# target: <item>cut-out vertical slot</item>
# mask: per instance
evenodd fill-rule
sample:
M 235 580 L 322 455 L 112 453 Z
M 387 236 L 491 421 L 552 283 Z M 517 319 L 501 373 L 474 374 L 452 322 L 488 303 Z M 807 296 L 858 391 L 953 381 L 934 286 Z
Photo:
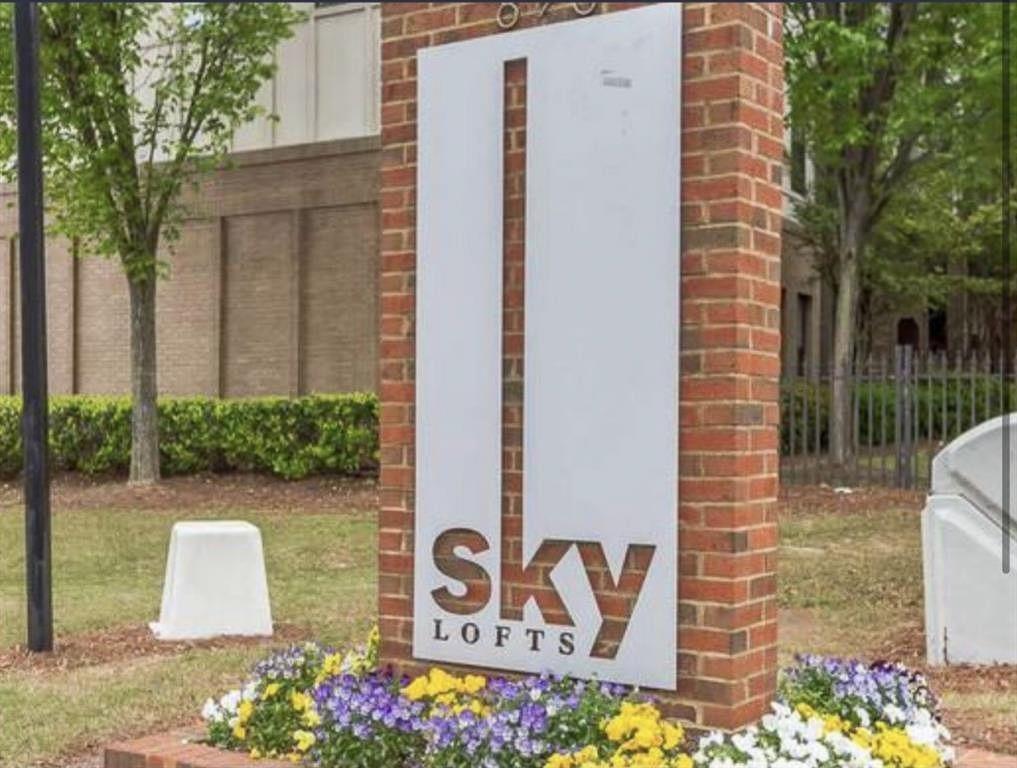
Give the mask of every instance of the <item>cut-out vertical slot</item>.
M 502 318 L 502 484 L 501 565 L 504 582 L 509 583 L 513 574 L 518 575 L 522 556 L 523 446 L 525 228 L 526 180 L 526 108 L 527 62 L 524 58 L 504 62 L 503 160 L 503 285 Z M 522 606 L 514 597 L 515 589 L 503 589 L 501 596 L 501 616 L 521 615 Z

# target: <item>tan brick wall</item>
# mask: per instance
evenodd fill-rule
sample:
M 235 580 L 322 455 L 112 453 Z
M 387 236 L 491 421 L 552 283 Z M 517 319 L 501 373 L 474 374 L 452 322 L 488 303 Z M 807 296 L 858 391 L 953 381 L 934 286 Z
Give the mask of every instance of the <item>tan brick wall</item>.
M 279 253 L 288 253 L 295 234 L 293 215 L 286 212 L 229 217 L 226 228 L 227 256 L 224 263 L 223 344 L 223 393 L 227 396 L 260 395 L 295 391 L 289 358 L 291 313 L 290 282 L 293 277 L 292 260 L 278 258 Z M 232 258 L 233 253 L 243 254 L 243 258 Z
M 374 390 L 377 376 L 377 354 L 378 214 L 376 204 L 348 205 L 337 211 L 312 210 L 305 213 L 305 234 L 302 290 L 301 383 L 304 392 L 321 392 L 333 390 L 338 382 L 350 386 L 370 382 L 369 389 Z M 342 308 L 362 306 L 366 301 L 370 301 L 370 311 L 344 312 Z
M 783 66 L 779 4 L 688 4 L 684 6 L 682 143 L 682 280 L 679 528 L 678 689 L 668 695 L 672 711 L 697 724 L 735 728 L 763 714 L 774 691 L 777 658 L 775 584 L 777 456 L 777 381 L 780 365 L 780 287 Z M 381 228 L 381 494 L 379 572 L 379 606 L 383 658 L 411 669 L 413 536 L 415 187 L 416 175 L 416 51 L 429 45 L 499 33 L 494 21 L 499 3 L 411 3 L 383 5 Z M 515 289 L 522 285 L 521 207 L 517 188 L 518 171 L 511 166 L 506 178 L 506 284 L 509 289 L 504 317 L 507 381 L 504 509 L 509 522 L 519 490 L 520 454 L 512 432 L 520 426 L 521 381 L 514 380 L 523 320 Z M 554 4 L 543 19 L 536 15 L 540 4 L 522 4 L 518 28 L 573 18 L 568 4 Z M 525 86 L 520 73 L 511 73 L 507 96 L 511 148 L 513 106 Z M 639 4 L 600 3 L 599 13 Z
M 189 212 L 180 240 L 162 252 L 170 267 L 169 278 L 159 283 L 157 302 L 159 392 L 172 395 L 201 394 L 239 396 L 376 389 L 377 376 L 378 190 L 379 140 L 373 137 L 235 154 L 232 167 L 212 175 L 188 198 Z M 68 242 L 51 236 L 47 241 L 47 275 L 50 391 L 55 394 L 71 393 L 116 394 L 129 390 L 127 285 L 117 262 L 98 258 L 72 259 Z M 13 189 L 0 190 L 0 394 L 20 389 L 16 248 L 17 212 Z
M 169 280 L 160 285 L 157 300 L 157 364 L 160 391 L 166 394 L 215 393 L 219 391 L 219 373 L 215 362 L 219 355 L 219 325 L 220 281 L 218 252 L 221 222 L 214 219 L 192 220 L 182 232 L 180 240 L 164 258 L 171 264 Z
M 89 394 L 116 394 L 129 392 L 130 387 L 128 335 L 129 323 L 129 305 L 126 279 L 119 264 L 112 260 L 101 258 L 85 258 L 78 263 L 78 284 L 75 292 L 76 306 L 72 308 L 77 317 L 75 338 L 77 369 L 74 391 Z M 52 393 L 63 394 L 54 387 Z

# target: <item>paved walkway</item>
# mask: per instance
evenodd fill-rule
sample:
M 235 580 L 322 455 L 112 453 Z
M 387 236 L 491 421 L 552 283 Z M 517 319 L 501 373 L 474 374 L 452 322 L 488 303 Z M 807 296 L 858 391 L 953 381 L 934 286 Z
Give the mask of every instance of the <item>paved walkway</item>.
M 957 768 L 1017 768 L 1017 756 L 998 754 L 975 748 L 958 748 L 957 753 Z

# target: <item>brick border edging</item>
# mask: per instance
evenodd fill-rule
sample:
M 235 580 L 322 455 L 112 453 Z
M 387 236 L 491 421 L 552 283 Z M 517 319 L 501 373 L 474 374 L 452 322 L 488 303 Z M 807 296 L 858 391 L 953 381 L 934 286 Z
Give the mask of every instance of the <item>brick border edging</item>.
M 1017 764 L 1017 756 L 991 752 L 975 747 L 958 747 L 955 765 L 959 768 L 1014 768 Z
M 226 751 L 196 743 L 203 733 L 198 729 L 190 728 L 150 735 L 142 738 L 110 744 L 104 750 L 104 768 L 292 768 L 292 764 L 275 760 L 254 760 L 241 753 Z M 1014 756 L 998 754 L 971 747 L 962 747 L 957 750 L 957 767 L 962 768 L 1011 768 L 1017 760 Z
M 116 742 L 105 746 L 103 757 L 104 768 L 292 768 L 292 763 L 275 760 L 254 760 L 244 753 L 228 751 L 198 743 L 204 734 L 200 728 L 191 727 L 149 735 L 138 739 Z

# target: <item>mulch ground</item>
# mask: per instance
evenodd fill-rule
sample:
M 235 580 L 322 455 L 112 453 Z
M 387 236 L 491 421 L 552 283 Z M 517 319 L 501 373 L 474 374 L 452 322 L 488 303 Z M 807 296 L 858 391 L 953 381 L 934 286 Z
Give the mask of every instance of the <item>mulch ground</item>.
M 949 691 L 959 694 L 1009 694 L 1017 691 L 1017 665 L 981 665 L 961 664 L 946 666 L 928 666 L 925 662 L 925 639 L 923 626 L 916 624 L 902 630 L 877 651 L 880 657 L 899 661 L 925 675 L 933 691 Z M 1017 712 L 1013 713 L 1010 723 L 1001 725 L 988 724 L 978 711 L 944 707 L 944 719 L 950 727 L 954 742 L 958 745 L 975 745 L 1017 756 Z
M 779 499 L 780 515 L 848 514 L 883 509 L 913 509 L 917 515 L 925 503 L 926 491 L 907 490 L 873 487 L 845 488 L 835 488 L 824 485 L 818 486 L 782 486 Z
M 83 509 L 140 509 L 147 510 L 200 509 L 243 509 L 286 512 L 359 511 L 376 509 L 378 504 L 377 484 L 373 478 L 353 479 L 318 477 L 294 481 L 287 481 L 267 476 L 244 474 L 201 475 L 166 478 L 154 485 L 129 485 L 123 478 L 96 478 L 69 473 L 55 476 L 51 484 L 51 503 L 54 509 L 68 510 Z M 21 505 L 23 501 L 22 484 L 17 480 L 0 483 L 0 508 Z
M 215 649 L 242 646 L 259 646 L 272 647 L 311 639 L 311 630 L 288 624 L 275 624 L 272 638 L 254 637 L 218 637 L 213 639 L 188 641 L 158 641 L 147 626 L 130 626 L 66 636 L 57 639 L 53 653 L 30 653 L 21 645 L 0 650 L 0 671 L 38 672 L 61 671 L 122 661 L 140 657 L 159 657 L 172 656 L 196 649 Z

